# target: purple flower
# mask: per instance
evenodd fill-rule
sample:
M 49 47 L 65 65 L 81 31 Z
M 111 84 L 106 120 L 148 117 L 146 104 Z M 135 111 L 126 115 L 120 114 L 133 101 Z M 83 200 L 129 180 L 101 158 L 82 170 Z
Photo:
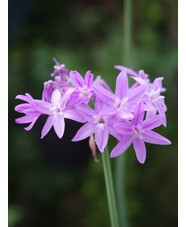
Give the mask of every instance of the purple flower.
M 42 114 L 46 114 L 49 115 L 49 116 L 42 130 L 41 134 L 41 138 L 42 138 L 48 133 L 52 126 L 53 126 L 56 133 L 59 138 L 62 138 L 64 131 L 65 127 L 65 123 L 64 119 L 66 118 L 74 120 L 80 122 L 85 122 L 85 120 L 83 116 L 74 109 L 76 108 L 70 108 L 66 106 L 70 96 L 73 90 L 71 89 L 70 89 L 62 96 L 60 91 L 57 89 L 53 91 L 51 99 L 51 103 L 41 100 L 36 100 L 35 103 L 37 110 L 41 112 Z
M 15 111 L 26 114 L 23 116 L 19 118 L 15 119 L 15 122 L 19 124 L 31 123 L 30 124 L 29 126 L 24 128 L 24 129 L 28 131 L 31 130 L 31 129 L 41 114 L 36 108 L 34 100 L 27 92 L 25 95 L 18 95 L 17 94 L 16 99 L 19 99 L 27 102 L 29 103 L 20 104 L 15 107 Z
M 87 71 L 85 75 L 85 79 L 83 79 L 81 75 L 76 71 L 70 71 L 70 75 L 71 81 L 74 86 L 74 90 L 72 94 L 71 95 L 69 102 L 69 106 L 73 106 L 79 104 L 83 104 L 87 105 L 90 100 L 93 94 L 93 90 L 92 86 L 93 80 L 93 74 L 90 73 L 90 71 Z
M 94 91 L 97 97 L 106 103 L 107 103 L 112 106 L 115 107 L 116 113 L 123 119 L 130 119 L 134 118 L 132 113 L 134 110 L 136 104 L 140 99 L 145 92 L 147 88 L 147 84 L 145 84 L 133 89 L 129 89 L 128 86 L 128 79 L 126 71 L 121 71 L 118 76 L 116 81 L 116 85 L 115 94 L 103 88 L 102 86 L 98 85 L 94 85 Z
M 79 129 L 72 141 L 79 141 L 91 136 L 93 134 L 95 134 L 95 141 L 98 148 L 101 152 L 103 152 L 108 142 L 109 134 L 110 134 L 118 139 L 122 138 L 121 137 L 119 133 L 118 135 L 116 128 L 115 130 L 112 123 L 115 122 L 115 117 L 113 114 L 113 108 L 107 105 L 97 98 L 96 97 L 95 104 L 95 110 L 92 109 L 86 106 L 81 106 L 81 111 L 86 117 L 86 118 L 88 122 Z
M 158 77 L 160 78 L 156 78 L 153 83 L 149 83 L 149 86 L 147 91 L 144 95 L 142 99 L 144 104 L 145 104 L 145 109 L 146 111 L 150 111 L 154 112 L 155 115 L 157 112 L 163 116 L 164 118 L 164 120 L 163 125 L 166 126 L 166 117 L 165 113 L 167 110 L 167 108 L 165 104 L 164 99 L 165 97 L 161 95 L 161 92 L 164 91 L 164 88 L 162 88 L 162 83 L 163 77 Z
M 115 146 L 110 155 L 112 158 L 120 155 L 121 154 L 133 143 L 133 145 L 138 161 L 143 164 L 145 162 L 146 156 L 146 151 L 145 142 L 154 144 L 167 145 L 171 144 L 171 142 L 167 139 L 159 134 L 151 130 L 153 129 L 160 126 L 164 122 L 164 118 L 161 114 L 157 115 L 151 117 L 144 120 L 143 121 L 145 111 L 143 109 L 143 105 L 141 101 L 136 107 L 136 108 L 134 112 L 134 117 L 131 122 L 127 121 L 122 124 L 116 124 L 115 127 L 117 127 L 118 132 L 122 133 L 124 135 L 120 142 Z

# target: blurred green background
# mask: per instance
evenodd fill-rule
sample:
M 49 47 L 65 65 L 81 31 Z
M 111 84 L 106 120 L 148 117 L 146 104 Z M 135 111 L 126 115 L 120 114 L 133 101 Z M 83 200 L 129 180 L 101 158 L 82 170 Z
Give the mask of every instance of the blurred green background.
M 69 140 L 75 135 L 75 130 L 80 126 L 68 120 L 64 138 L 60 142 L 52 131 L 42 140 L 40 140 L 40 132 L 45 119 L 40 119 L 31 131 L 27 132 L 23 129 L 23 125 L 16 125 L 14 119 L 20 116 L 13 108 L 20 102 L 14 98 L 18 94 L 30 93 L 34 98 L 41 98 L 43 83 L 49 79 L 54 65 L 53 56 L 61 63 L 64 63 L 69 70 L 78 70 L 83 76 L 88 69 L 95 75 L 101 75 L 108 83 L 113 90 L 118 72 L 113 65 L 125 65 L 123 58 L 123 0 L 91 0 L 87 1 L 63 0 L 59 1 L 45 0 L 9 0 L 9 227 L 59 227 L 64 226 L 69 227 L 73 226 L 92 227 L 110 226 L 104 179 L 100 153 L 96 152 L 100 163 L 95 163 L 86 140 L 79 144 L 72 145 Z M 177 167 L 178 162 L 177 155 L 177 59 L 177 0 L 132 0 L 132 43 L 129 67 L 135 70 L 144 69 L 152 81 L 156 76 L 164 76 L 163 86 L 167 88 L 165 100 L 168 108 L 167 115 L 167 128 L 160 127 L 157 131 L 172 141 L 172 146 L 161 146 L 147 144 L 147 159 L 144 165 L 138 163 L 132 147 L 122 155 L 125 159 L 124 177 L 125 181 L 126 203 L 128 222 L 131 227 L 141 226 L 145 227 L 154 226 L 164 227 L 177 226 Z M 111 137 L 109 144 L 111 149 L 114 145 L 114 141 Z M 115 158 L 111 162 L 114 175 L 115 165 Z

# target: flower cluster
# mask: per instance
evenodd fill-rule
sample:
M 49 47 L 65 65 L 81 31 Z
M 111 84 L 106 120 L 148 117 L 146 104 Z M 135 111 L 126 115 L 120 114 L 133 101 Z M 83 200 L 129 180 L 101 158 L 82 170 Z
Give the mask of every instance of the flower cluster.
M 20 104 L 15 107 L 15 111 L 25 114 L 25 115 L 15 120 L 18 124 L 27 123 L 31 123 L 24 130 L 30 130 L 40 116 L 44 114 L 48 116 L 41 133 L 41 139 L 48 133 L 52 126 L 59 138 L 62 138 L 65 130 L 65 117 L 78 122 L 85 123 L 77 132 L 72 141 L 79 141 L 89 137 L 92 138 L 94 135 L 94 140 L 100 152 L 103 152 L 108 142 L 109 134 L 116 138 L 119 142 L 111 152 L 110 157 L 115 157 L 123 153 L 132 143 L 134 148 L 137 158 L 140 163 L 144 163 L 146 158 L 146 153 L 145 142 L 148 143 L 165 145 L 172 144 L 169 140 L 152 130 L 162 125 L 166 126 L 166 117 L 165 113 L 167 109 L 163 96 L 161 95 L 166 89 L 162 87 L 162 83 L 163 77 L 158 77 L 152 82 L 149 81 L 147 74 L 142 70 L 137 73 L 123 66 L 115 66 L 120 72 L 116 80 L 116 84 L 115 93 L 113 93 L 106 82 L 99 76 L 94 80 L 90 71 L 87 71 L 84 78 L 76 71 L 69 71 L 55 59 L 54 72 L 50 74 L 54 79 L 44 83 L 44 87 L 41 100 L 34 99 L 28 94 L 15 96 L 27 103 Z M 133 78 L 134 83 L 130 88 L 127 77 Z

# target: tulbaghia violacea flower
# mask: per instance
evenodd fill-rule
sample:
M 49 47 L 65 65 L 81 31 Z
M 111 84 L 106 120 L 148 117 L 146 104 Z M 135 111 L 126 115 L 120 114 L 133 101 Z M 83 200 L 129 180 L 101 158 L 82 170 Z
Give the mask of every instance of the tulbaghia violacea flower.
M 51 103 L 41 100 L 35 100 L 35 104 L 38 111 L 43 114 L 49 115 L 47 120 L 42 130 L 41 134 L 41 138 L 42 138 L 48 133 L 52 126 L 53 126 L 56 133 L 59 138 L 62 138 L 65 128 L 65 123 L 64 119 L 66 118 L 74 120 L 82 123 L 86 121 L 83 116 L 79 113 L 73 108 L 71 108 L 67 107 L 67 104 L 69 97 L 73 90 L 69 90 L 62 96 L 61 97 L 61 92 L 57 89 L 53 91 L 51 99 Z
M 94 91 L 97 97 L 98 97 L 103 101 L 116 108 L 116 112 L 121 118 L 129 120 L 133 118 L 133 114 L 132 113 L 134 110 L 136 104 L 140 99 L 145 92 L 147 88 L 147 84 L 142 85 L 136 88 L 132 89 L 129 90 L 128 85 L 128 79 L 126 71 L 122 70 L 119 74 L 116 81 L 116 85 L 115 94 L 105 89 L 101 86 L 99 85 L 94 86 Z
M 92 86 L 93 80 L 93 74 L 90 73 L 90 71 L 87 71 L 85 75 L 85 79 L 78 73 L 80 72 L 74 71 L 70 71 L 70 78 L 72 83 L 74 87 L 74 90 L 70 97 L 69 103 L 67 103 L 71 106 L 74 106 L 78 104 L 88 104 L 93 94 L 93 90 Z
M 110 134 L 120 140 L 121 136 L 121 135 L 117 133 L 117 131 L 113 126 L 113 122 L 115 122 L 115 115 L 113 115 L 114 111 L 113 108 L 107 105 L 100 100 L 100 99 L 96 98 L 95 103 L 95 110 L 85 106 L 82 106 L 81 109 L 82 112 L 86 118 L 88 122 L 79 129 L 76 134 L 72 141 L 79 141 L 91 136 L 93 134 L 95 134 L 95 142 L 98 148 L 101 152 L 104 152 L 104 150 L 108 142 L 109 134 Z
M 133 145 L 138 161 L 143 164 L 145 162 L 146 156 L 146 151 L 145 142 L 153 144 L 166 145 L 172 144 L 171 143 L 168 139 L 153 131 L 151 130 L 158 127 L 163 124 L 164 120 L 163 116 L 159 114 L 147 119 L 143 120 L 145 111 L 143 109 L 143 105 L 141 101 L 136 107 L 135 111 L 134 112 L 134 118 L 130 121 L 132 122 L 127 121 L 122 124 L 120 124 L 114 125 L 116 126 L 119 133 L 123 134 L 123 137 L 117 145 L 115 146 L 110 155 L 112 158 L 117 156 L 121 154 L 133 143 Z
M 62 63 L 62 65 L 54 59 L 55 62 L 54 71 L 51 75 L 54 79 L 44 83 L 44 89 L 42 95 L 42 100 L 34 99 L 28 94 L 15 96 L 27 103 L 16 105 L 15 110 L 26 115 L 16 119 L 15 121 L 20 124 L 31 123 L 24 130 L 30 130 L 40 116 L 44 114 L 48 116 L 41 133 L 42 139 L 49 131 L 53 127 L 58 137 L 62 139 L 65 128 L 65 118 L 85 123 L 77 132 L 72 141 L 79 141 L 84 139 L 90 137 L 89 143 L 95 159 L 95 143 L 100 151 L 103 152 L 108 143 L 109 135 L 115 137 L 119 142 L 111 153 L 111 157 L 116 157 L 122 153 L 133 143 L 137 158 L 140 163 L 144 163 L 146 158 L 146 153 L 145 142 L 150 143 L 166 145 L 170 144 L 170 141 L 152 130 L 162 124 L 166 127 L 166 114 L 167 108 L 162 94 L 166 89 L 162 87 L 162 83 L 163 77 L 158 77 L 151 83 L 148 78 L 148 76 L 142 69 L 137 73 L 130 69 L 123 66 L 115 66 L 120 72 L 116 80 L 116 84 L 115 93 L 113 93 L 106 82 L 99 76 L 93 82 L 93 74 L 87 71 L 84 78 L 76 71 L 68 71 Z M 128 75 L 136 82 L 129 88 Z

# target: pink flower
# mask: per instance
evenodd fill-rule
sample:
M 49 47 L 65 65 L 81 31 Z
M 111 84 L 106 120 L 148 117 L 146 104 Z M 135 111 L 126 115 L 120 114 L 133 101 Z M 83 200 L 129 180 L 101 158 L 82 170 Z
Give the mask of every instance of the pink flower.
M 79 104 L 83 104 L 87 105 L 90 100 L 93 94 L 93 90 L 92 86 L 93 80 L 93 74 L 90 73 L 90 71 L 87 71 L 85 75 L 85 79 L 83 79 L 81 75 L 76 71 L 70 71 L 70 75 L 71 81 L 74 86 L 74 90 L 72 94 L 71 95 L 69 102 L 69 106 L 73 106 Z
M 76 134 L 72 141 L 79 141 L 91 136 L 93 134 L 95 134 L 95 141 L 98 148 L 101 152 L 104 152 L 104 150 L 108 142 L 109 134 L 110 134 L 119 139 L 121 138 L 120 134 L 118 134 L 116 129 L 114 129 L 113 124 L 114 121 L 115 123 L 115 117 L 113 114 L 113 108 L 108 106 L 96 97 L 95 104 L 95 110 L 92 109 L 88 107 L 84 106 L 79 107 L 82 112 L 86 118 L 88 122 L 79 129 Z
M 128 84 L 128 79 L 126 71 L 122 70 L 119 74 L 116 81 L 116 85 L 115 94 L 103 88 L 102 86 L 98 85 L 94 85 L 94 91 L 97 97 L 106 103 L 107 103 L 112 106 L 115 107 L 116 113 L 117 114 L 123 119 L 132 119 L 133 117 L 133 112 L 136 104 L 140 99 L 145 92 L 147 88 L 147 84 L 145 84 L 133 89 L 129 89 Z
M 140 102 L 136 107 L 134 114 L 134 117 L 131 122 L 127 121 L 125 123 L 121 124 L 116 124 L 115 127 L 117 127 L 118 132 L 122 133 L 123 137 L 119 143 L 115 146 L 110 155 L 112 158 L 120 155 L 121 154 L 133 143 L 133 145 L 138 161 L 143 164 L 145 162 L 146 156 L 146 151 L 145 142 L 154 144 L 167 145 L 171 144 L 171 142 L 167 139 L 159 134 L 151 130 L 153 129 L 160 126 L 164 122 L 164 118 L 163 116 L 159 114 L 147 119 L 143 120 L 145 111 L 144 113 L 142 102 Z
M 37 110 L 41 112 L 42 114 L 46 114 L 49 115 L 49 116 L 42 130 L 41 134 L 41 138 L 42 138 L 48 133 L 52 126 L 53 126 L 56 133 L 59 138 L 62 138 L 65 128 L 65 123 L 64 119 L 66 118 L 74 120 L 80 122 L 85 122 L 85 121 L 84 117 L 73 108 L 66 107 L 69 97 L 73 90 L 69 89 L 63 96 L 61 96 L 61 92 L 57 89 L 53 91 L 51 99 L 51 103 L 41 100 L 36 100 L 35 103 Z

